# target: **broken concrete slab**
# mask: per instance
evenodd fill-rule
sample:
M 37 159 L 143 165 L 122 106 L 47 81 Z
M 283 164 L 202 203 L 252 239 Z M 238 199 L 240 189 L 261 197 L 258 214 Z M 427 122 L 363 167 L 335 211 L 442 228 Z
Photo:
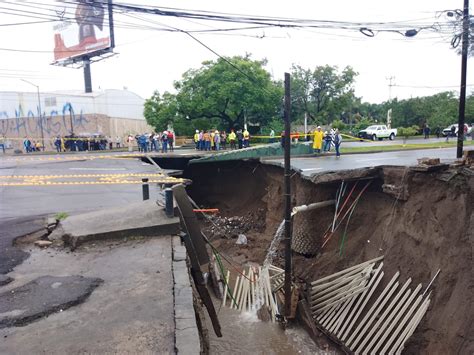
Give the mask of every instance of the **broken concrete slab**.
M 193 292 L 190 281 L 190 278 L 186 261 L 186 252 L 185 248 L 181 243 L 180 237 L 175 236 L 172 241 L 173 247 L 173 265 L 174 287 L 175 319 L 175 349 L 177 353 L 188 354 L 199 354 L 201 349 L 201 345 L 199 333 L 197 325 L 193 301 Z
M 34 246 L 35 245 L 42 248 L 47 247 L 49 247 L 52 243 L 51 241 L 43 240 L 38 240 L 34 242 Z
M 0 274 L 0 286 L 3 286 L 13 281 L 13 278 L 10 277 L 6 275 Z
M 98 278 L 91 278 L 80 276 L 68 276 L 64 277 L 46 276 L 42 276 L 21 286 L 0 294 L 0 328 L 12 326 L 22 326 L 40 318 L 45 317 L 54 312 L 61 311 L 83 302 L 103 281 Z
M 112 238 L 120 238 L 140 236 L 154 236 L 171 235 L 179 233 L 180 227 L 179 218 L 175 217 L 171 218 L 167 217 L 163 209 L 158 207 L 154 201 L 142 201 L 144 202 L 135 203 L 120 207 L 97 211 L 71 216 L 59 223 L 58 227 L 50 236 L 50 240 L 56 240 L 60 238 L 70 245 L 73 250 L 80 244 L 88 241 Z

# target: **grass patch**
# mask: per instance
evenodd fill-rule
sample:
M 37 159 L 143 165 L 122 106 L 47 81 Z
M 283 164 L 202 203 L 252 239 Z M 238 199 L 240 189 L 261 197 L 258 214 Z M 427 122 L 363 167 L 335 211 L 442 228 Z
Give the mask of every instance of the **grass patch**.
M 59 212 L 57 213 L 56 213 L 54 217 L 55 219 L 60 221 L 65 219 L 69 216 L 68 213 L 64 212 Z

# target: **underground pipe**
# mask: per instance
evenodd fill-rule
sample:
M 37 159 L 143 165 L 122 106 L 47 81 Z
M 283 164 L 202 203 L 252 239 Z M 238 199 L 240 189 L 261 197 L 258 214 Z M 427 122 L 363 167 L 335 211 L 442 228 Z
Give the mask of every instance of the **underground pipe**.
M 335 200 L 327 200 L 329 201 L 325 201 L 313 203 L 309 205 L 303 205 L 294 207 L 292 210 L 291 216 L 293 216 L 299 212 L 303 212 L 321 208 L 335 204 Z

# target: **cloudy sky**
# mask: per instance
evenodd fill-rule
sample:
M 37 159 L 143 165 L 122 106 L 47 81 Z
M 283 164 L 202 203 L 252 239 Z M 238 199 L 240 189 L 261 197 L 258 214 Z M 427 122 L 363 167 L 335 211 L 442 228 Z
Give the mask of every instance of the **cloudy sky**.
M 405 98 L 427 95 L 446 90 L 457 90 L 460 78 L 460 58 L 449 45 L 454 32 L 447 23 L 448 19 L 441 11 L 462 8 L 462 0 L 393 0 L 285 1 L 249 0 L 231 1 L 203 0 L 197 1 L 185 0 L 121 0 L 121 3 L 200 10 L 238 14 L 346 22 L 354 28 L 355 23 L 373 23 L 375 37 L 370 38 L 353 29 L 306 28 L 302 29 L 272 28 L 220 33 L 194 33 L 195 37 L 220 55 L 227 56 L 251 54 L 254 59 L 267 58 L 267 68 L 276 79 L 282 79 L 293 63 L 309 68 L 324 64 L 335 65 L 342 68 L 350 64 L 359 74 L 355 86 L 357 95 L 370 102 L 383 102 L 389 97 L 388 77 L 393 77 L 392 97 Z M 127 88 L 146 98 L 155 91 L 173 90 L 173 84 L 187 69 L 199 67 L 202 61 L 217 59 L 216 55 L 184 33 L 166 32 L 159 29 L 174 27 L 185 31 L 234 27 L 230 24 L 129 13 L 115 13 L 116 56 L 92 65 L 93 90 Z M 41 91 L 66 90 L 84 90 L 83 70 L 53 66 L 53 23 L 21 24 L 53 17 L 56 9 L 76 7 L 71 2 L 28 0 L 0 1 L 0 90 L 31 91 L 35 88 L 19 79 L 23 78 L 40 86 Z M 394 32 L 376 31 L 395 27 L 402 31 L 423 28 L 416 37 L 408 38 Z M 468 63 L 468 84 L 474 84 L 473 58 Z

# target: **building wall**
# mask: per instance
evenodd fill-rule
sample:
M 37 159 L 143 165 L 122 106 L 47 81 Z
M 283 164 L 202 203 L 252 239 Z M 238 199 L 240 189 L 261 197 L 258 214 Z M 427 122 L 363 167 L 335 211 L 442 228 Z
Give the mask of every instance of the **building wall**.
M 20 147 L 25 136 L 31 140 L 40 141 L 43 132 L 46 149 L 52 148 L 51 141 L 57 136 L 64 136 L 72 133 L 76 135 L 99 134 L 115 138 L 117 136 L 124 137 L 129 134 L 134 134 L 152 131 L 152 127 L 148 126 L 143 116 L 143 108 L 144 100 L 137 95 L 125 90 L 108 90 L 103 92 L 88 94 L 60 93 L 40 93 L 41 107 L 41 119 L 38 114 L 39 110 L 37 93 L 0 92 L 0 136 L 11 143 L 14 148 Z

